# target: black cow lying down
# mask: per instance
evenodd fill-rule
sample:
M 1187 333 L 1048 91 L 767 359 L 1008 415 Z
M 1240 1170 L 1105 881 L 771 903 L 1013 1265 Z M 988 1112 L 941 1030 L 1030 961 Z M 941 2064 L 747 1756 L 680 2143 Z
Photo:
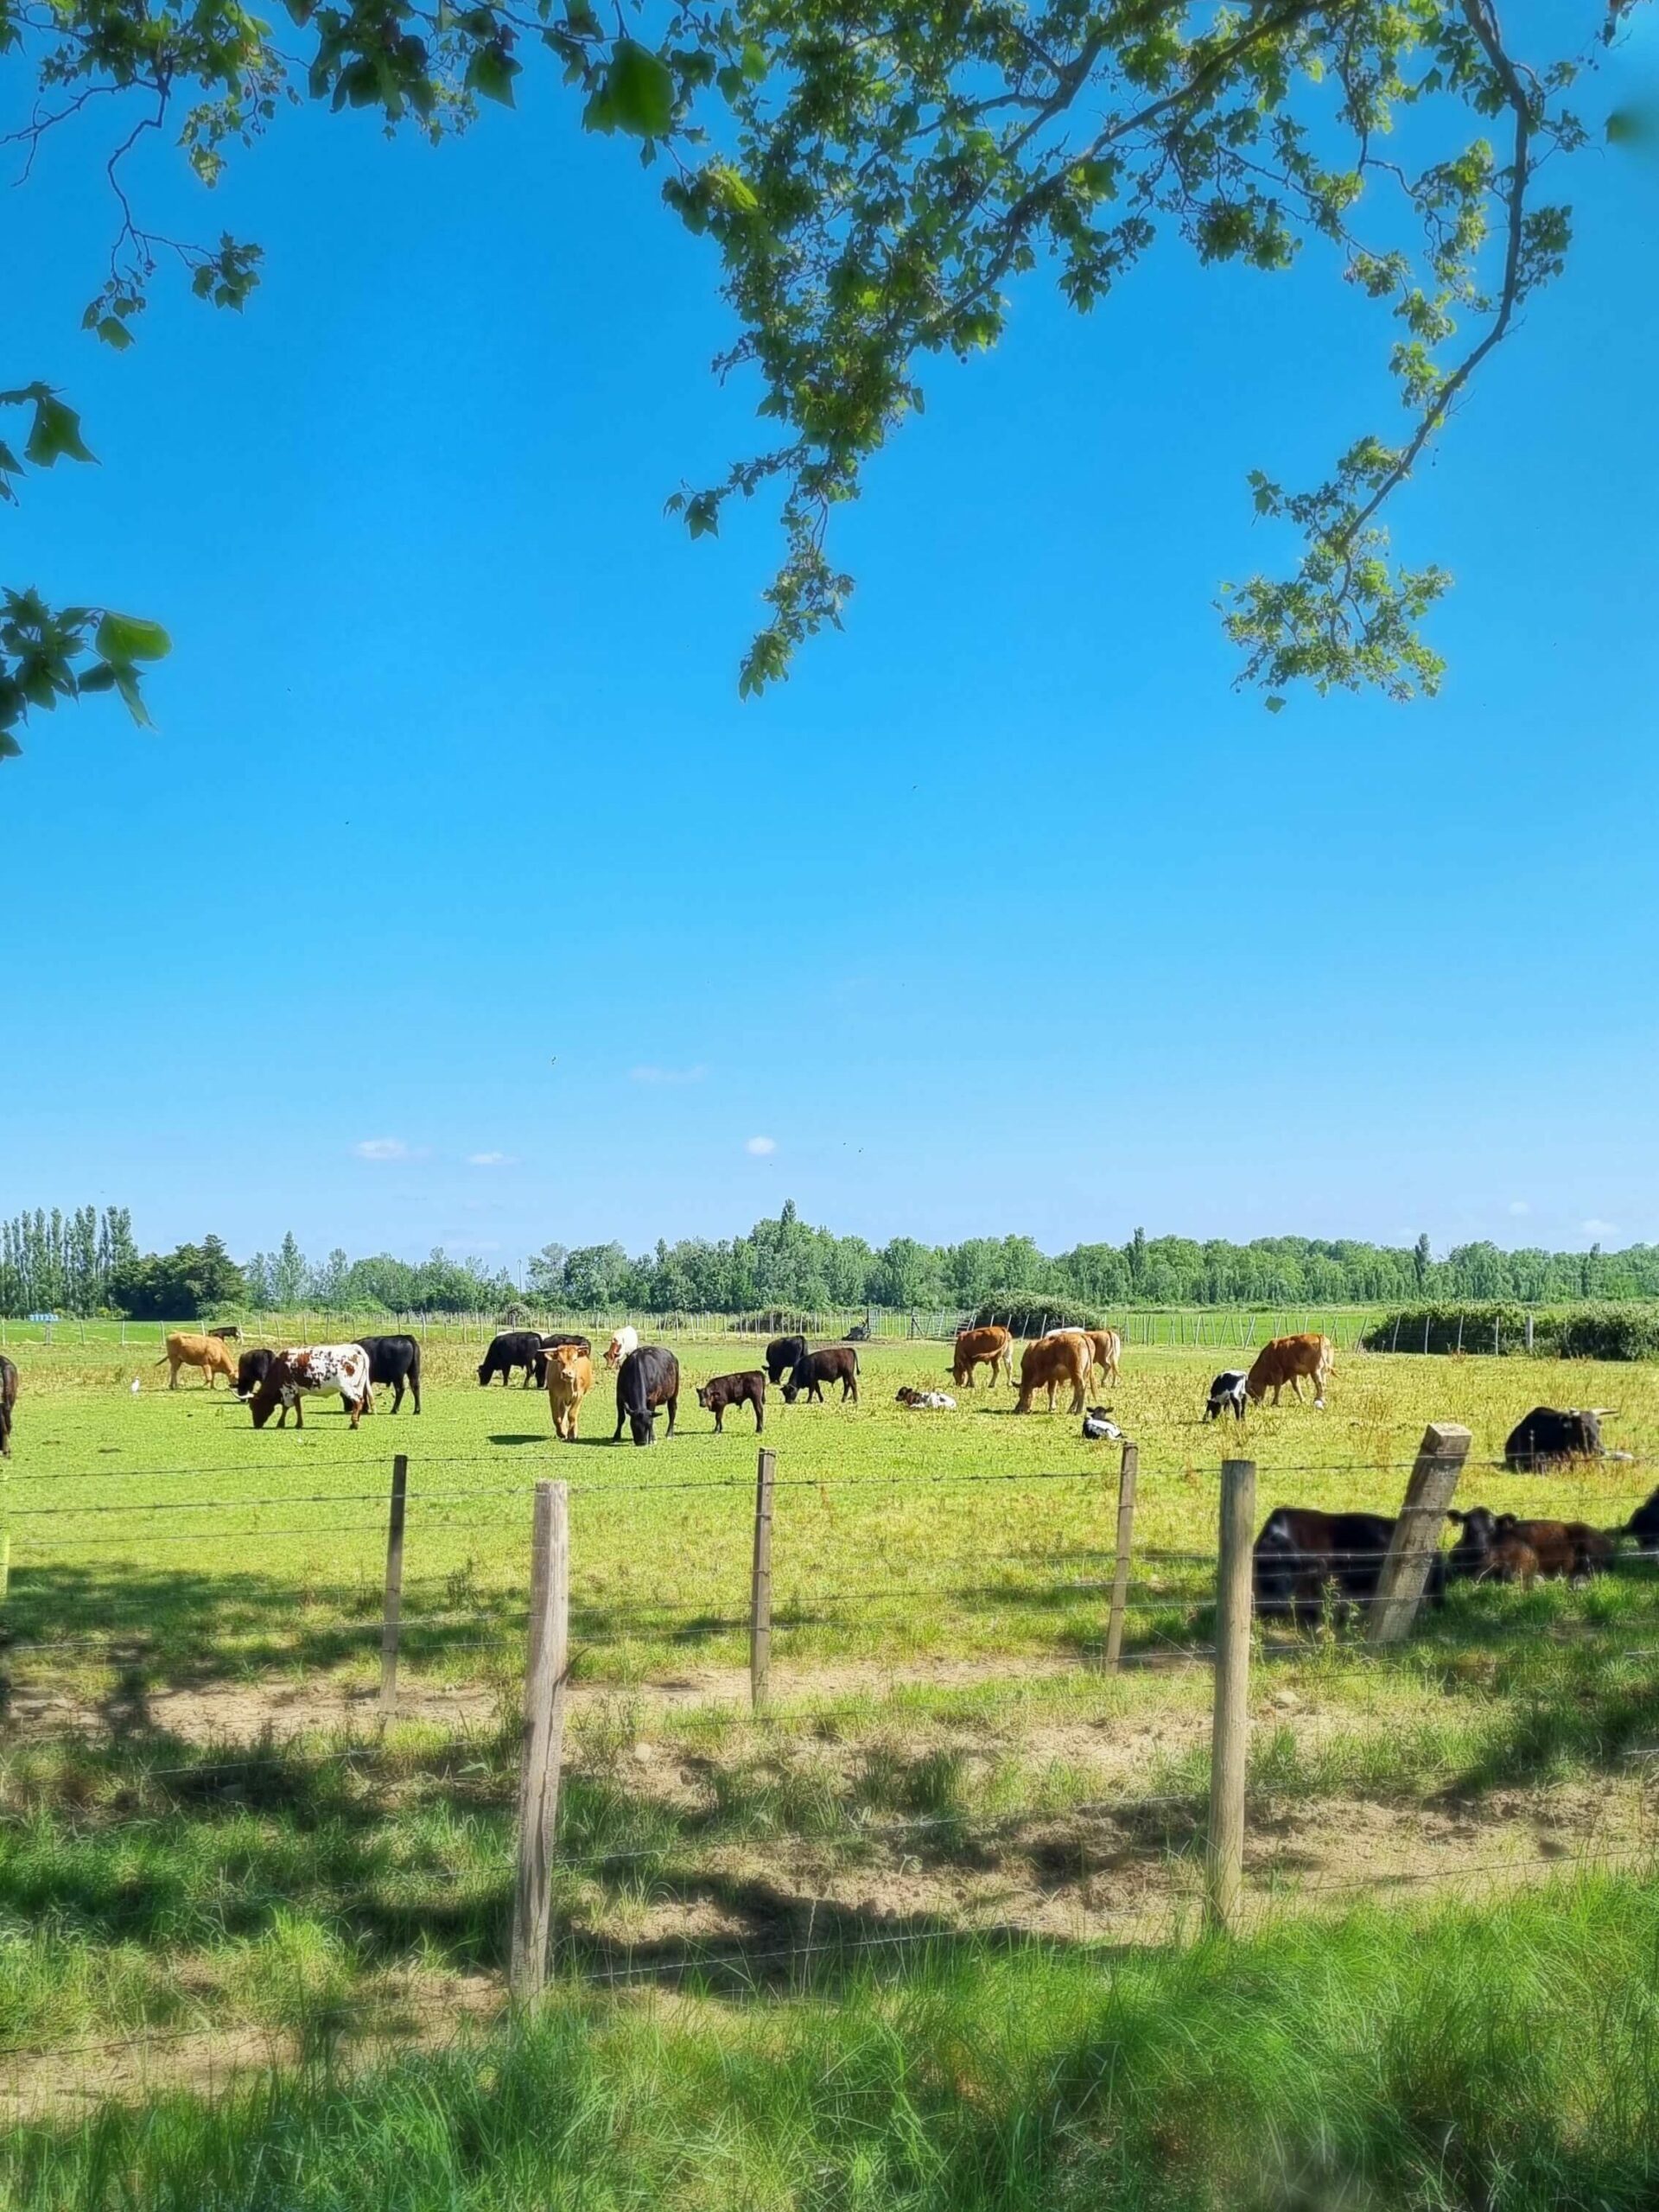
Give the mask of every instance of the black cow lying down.
M 1535 1408 L 1513 1428 L 1505 1443 L 1505 1465 L 1513 1471 L 1540 1471 L 1560 1466 L 1576 1458 L 1599 1458 L 1605 1453 L 1599 1423 L 1606 1409 L 1560 1409 L 1540 1406 Z
M 1255 1611 L 1265 1618 L 1291 1618 L 1299 1627 L 1317 1625 L 1328 1597 L 1341 1604 L 1363 1606 L 1376 1597 L 1382 1567 L 1396 1524 L 1392 1517 L 1362 1512 L 1329 1513 L 1316 1510 L 1279 1507 L 1268 1517 L 1253 1547 L 1253 1586 Z M 1430 1566 L 1424 1594 L 1435 1605 L 1443 1601 L 1446 1584 L 1446 1560 L 1437 1548 Z
M 1656 1488 L 1626 1522 L 1621 1533 L 1635 1537 L 1644 1552 L 1659 1551 L 1659 1488 Z

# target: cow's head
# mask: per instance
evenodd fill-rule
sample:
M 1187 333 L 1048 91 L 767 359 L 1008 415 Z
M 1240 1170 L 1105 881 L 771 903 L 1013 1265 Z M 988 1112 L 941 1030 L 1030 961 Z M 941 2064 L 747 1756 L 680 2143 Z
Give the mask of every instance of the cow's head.
M 704 1410 L 710 1409 L 710 1395 L 711 1385 L 697 1386 L 696 1394 L 697 1404 Z
M 583 1356 L 579 1347 L 567 1344 L 550 1348 L 546 1356 L 568 1382 L 574 1386 L 580 1379 L 580 1363 Z
M 655 1413 L 648 1407 L 642 1410 L 631 1413 L 630 1421 L 632 1442 L 638 1446 L 653 1446 L 655 1440 Z

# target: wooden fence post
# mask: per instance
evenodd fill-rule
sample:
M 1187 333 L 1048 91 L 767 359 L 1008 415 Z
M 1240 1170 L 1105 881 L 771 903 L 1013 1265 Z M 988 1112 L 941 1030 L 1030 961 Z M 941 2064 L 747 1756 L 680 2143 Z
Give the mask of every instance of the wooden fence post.
M 569 1573 L 568 1493 L 566 1483 L 543 1479 L 535 1485 L 529 1626 L 518 1814 L 518 1858 L 510 1970 L 512 1997 L 519 2005 L 533 2003 L 546 1986 L 551 1929 L 551 1885 L 556 1834 L 568 1652 Z
M 393 1716 L 396 1707 L 408 1459 L 404 1454 L 394 1456 L 388 1522 L 383 1609 L 379 1710 L 383 1719 Z
M 1249 1732 L 1249 1688 L 1255 1468 L 1251 1461 L 1227 1460 L 1222 1465 L 1211 1785 L 1205 1870 L 1205 1919 L 1211 1930 L 1231 1931 L 1236 1925 L 1242 1891 Z
M 1106 1671 L 1116 1671 L 1120 1666 L 1130 1567 L 1136 1481 L 1138 1468 L 1138 1450 L 1135 1445 L 1125 1440 L 1122 1452 L 1113 1581 L 1104 1659 Z
M 751 1589 L 750 1666 L 752 1713 L 758 1715 L 764 1711 L 768 1699 L 771 1635 L 772 1586 L 771 1549 L 775 1454 L 762 1447 L 758 1455 Z
M 1402 1641 L 1413 1624 L 1439 1544 L 1444 1518 L 1471 1446 L 1471 1436 L 1468 1427 L 1454 1423 L 1431 1423 L 1426 1429 L 1379 1577 L 1369 1630 L 1369 1640 L 1377 1645 Z

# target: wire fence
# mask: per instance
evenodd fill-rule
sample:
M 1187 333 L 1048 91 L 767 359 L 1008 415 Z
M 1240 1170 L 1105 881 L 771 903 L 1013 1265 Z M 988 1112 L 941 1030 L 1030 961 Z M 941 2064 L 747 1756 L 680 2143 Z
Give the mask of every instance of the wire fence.
M 1223 1675 L 1237 1659 L 1236 1617 L 1230 1626 L 1225 1592 L 1230 1567 L 1225 1521 L 1217 1549 L 1140 1547 L 1122 1519 L 1118 1544 L 990 1553 L 978 1550 L 929 1559 L 927 1583 L 890 1573 L 872 1577 L 868 1556 L 859 1556 L 849 1576 L 828 1579 L 817 1572 L 798 1586 L 772 1580 L 787 1564 L 791 1515 L 808 1509 L 812 1494 L 885 1491 L 899 1493 L 973 1483 L 1101 1485 L 1099 1468 L 1076 1472 L 983 1470 L 959 1474 L 791 1478 L 766 1466 L 772 1455 L 763 1452 L 761 1477 L 629 1481 L 605 1478 L 560 1486 L 573 1503 L 694 1491 L 747 1493 L 753 1497 L 755 1531 L 766 1510 L 769 1567 L 763 1585 L 756 1555 L 715 1562 L 719 1580 L 699 1597 L 679 1587 L 659 1593 L 586 1588 L 581 1580 L 580 1538 L 561 1619 L 559 1695 L 581 1681 L 583 1654 L 606 1645 L 661 1643 L 664 1629 L 702 1635 L 749 1635 L 753 1719 L 772 1732 L 797 1719 L 820 1725 L 835 1714 L 868 1721 L 882 1688 L 883 1664 L 871 1668 L 872 1687 L 839 1700 L 815 1695 L 809 1669 L 791 1688 L 786 1657 L 790 1636 L 855 1609 L 863 1623 L 893 1621 L 899 1647 L 917 1607 L 931 1603 L 963 1611 L 1038 1598 L 1065 1618 L 1067 1640 L 1054 1653 L 1060 1664 L 1097 1670 L 1108 1651 L 1112 1671 L 1198 1667 L 1216 1669 L 1218 1727 Z M 652 1956 L 641 1959 L 604 1918 L 585 1914 L 568 1886 L 573 1882 L 615 1880 L 649 1887 L 725 1848 L 752 1847 L 761 1834 L 769 1851 L 803 1859 L 816 1852 L 848 1852 L 908 1859 L 919 1848 L 928 1862 L 971 1866 L 988 1854 L 999 1866 L 1036 1852 L 1052 1888 L 1054 1864 L 1063 1862 L 1067 1883 L 1100 1885 L 1112 1867 L 1131 1864 L 1143 1892 L 1079 1902 L 1082 1947 L 1122 1939 L 1166 1941 L 1215 1910 L 1208 1872 L 1200 1877 L 1198 1851 L 1212 1848 L 1217 1766 L 1203 1785 L 1070 1798 L 1062 1791 L 1023 1807 L 992 1808 L 965 1804 L 895 1817 L 852 1805 L 839 1806 L 810 1828 L 725 1822 L 700 1808 L 643 1840 L 624 1829 L 608 1843 L 584 1834 L 582 1806 L 568 1804 L 551 1869 L 563 1906 L 551 1955 L 555 1979 L 605 1989 L 702 1981 L 712 1987 L 764 1982 L 778 1969 L 799 1976 L 836 1964 L 863 1967 L 883 1954 L 904 1959 L 929 1946 L 949 1948 L 969 1941 L 1049 1941 L 1034 1911 L 1028 1924 L 1003 1918 L 987 1927 L 969 1915 L 946 1923 L 937 1896 L 926 1904 L 931 1924 L 872 1929 L 831 1899 L 805 1892 L 778 1907 L 805 1923 L 785 1944 L 753 1933 L 700 1938 L 674 1932 L 659 1938 Z M 541 1588 L 532 1558 L 527 1588 L 455 1600 L 451 1578 L 437 1573 L 404 1583 L 402 1564 L 405 1543 L 418 1555 L 423 1508 L 489 1500 L 492 1526 L 516 1525 L 527 1538 L 533 1496 L 538 1517 L 550 1484 L 458 1482 L 449 1471 L 477 1461 L 437 1456 L 416 1468 L 433 1485 L 394 1475 L 394 1507 L 386 1491 L 364 1489 L 179 1497 L 148 1505 L 41 1503 L 8 1510 L 5 1520 L 21 1539 L 36 1530 L 44 1565 L 61 1550 L 100 1545 L 100 1536 L 58 1538 L 57 1529 L 85 1513 L 100 1516 L 99 1526 L 124 1527 L 143 1514 L 163 1516 L 169 1525 L 147 1537 L 147 1544 L 213 1546 L 225 1541 L 220 1516 L 281 1514 L 310 1507 L 378 1510 L 325 1529 L 324 1535 L 372 1533 L 388 1540 L 385 1602 L 372 1611 L 324 1624 L 320 1633 L 349 1645 L 380 1646 L 382 1713 L 395 1715 L 397 1659 L 489 1653 L 513 1662 L 498 1675 L 495 1727 L 503 1744 L 512 1731 L 500 1698 L 511 1695 L 519 1681 L 518 1656 L 528 1644 L 532 1662 L 523 1677 L 527 1732 Z M 1469 1881 L 1522 1880 L 1602 1865 L 1652 1867 L 1653 1855 L 1645 1825 L 1650 1780 L 1644 1771 L 1634 1783 L 1640 1831 L 1603 1842 L 1594 1833 L 1580 1838 L 1565 1859 L 1559 1851 L 1524 1851 L 1428 1867 L 1416 1859 L 1368 1867 L 1363 1877 L 1314 1876 L 1290 1863 L 1282 1842 L 1266 1833 L 1270 1820 L 1295 1821 L 1318 1812 L 1318 1789 L 1276 1789 L 1244 1778 L 1241 1765 L 1240 1834 L 1246 1812 L 1263 1830 L 1243 1860 L 1241 1894 L 1226 1916 L 1226 1925 L 1248 1929 L 1254 1916 L 1286 1906 Z M 198 1804 L 202 1792 L 264 1772 L 281 1787 L 333 1770 L 365 1789 L 407 1777 L 413 1753 L 390 1738 L 324 1747 L 270 1743 L 243 1751 L 209 1746 L 194 1758 L 168 1739 L 157 1759 L 130 1741 L 90 1744 L 85 1729 L 19 1738 L 31 1751 L 78 1745 L 113 1763 L 124 1775 L 124 1821 L 163 1823 Z M 1343 1545 L 1298 1558 L 1288 1605 L 1259 1611 L 1255 1648 L 1257 1662 L 1278 1649 L 1306 1654 L 1321 1647 L 1294 1633 L 1310 1611 L 1325 1637 L 1344 1618 L 1360 1625 L 1346 1646 L 1357 1657 L 1368 1653 L 1376 1620 L 1400 1599 L 1387 1580 L 1389 1561 L 1376 1551 Z M 17 1672 L 75 1657 L 132 1671 L 167 1664 L 167 1632 L 143 1624 L 92 1635 L 79 1619 L 70 1635 L 33 1634 L 0 1648 L 0 1697 L 18 1695 Z M 0 2056 L 14 2067 L 39 2067 L 80 2053 L 90 2056 L 202 2036 L 256 2031 L 258 2023 L 216 2017 L 211 2023 L 137 2029 L 130 2035 L 54 2045 L 25 2040 L 0 2045 Z M 400 1870 L 400 1878 L 437 1892 L 482 1884 L 503 1923 L 513 1878 L 505 1816 L 494 1876 L 425 1864 Z M 1659 1656 L 1632 1640 L 1631 1629 L 1610 1618 L 1534 1623 L 1528 1634 L 1599 1645 L 1611 1664 Z M 367 2034 L 387 2008 L 425 2005 L 420 1994 L 400 1996 L 372 1980 L 360 1993 Z M 769 1655 L 773 1636 L 780 1639 L 786 1661 L 779 1676 L 757 1688 L 756 1649 L 763 1628 Z M 319 1535 L 315 1523 L 278 1519 L 256 1522 L 258 1539 Z M 38 1805 L 25 1793 L 16 1804 L 0 1804 L 0 1827 L 38 1820 Z M 332 1901 L 345 1924 L 373 1901 L 346 1885 Z M 490 1770 L 498 1801 L 511 1780 L 511 1763 Z M 491 1980 L 484 2009 L 498 2009 L 505 1999 L 505 1985 Z M 342 1456 L 337 1464 L 360 1484 L 362 1462 Z M 668 1819 L 660 1805 L 632 1808 L 639 1818 Z M 1459 1650 L 1470 1649 L 1471 1615 L 1460 1621 Z M 1150 1823 L 1144 1851 L 1125 1832 Z M 1336 1474 L 1355 1470 L 1320 1467 L 1274 1471 Z M 1112 1650 L 1112 1620 L 1131 1642 Z M 435 2014 L 454 2003 L 452 1993 L 431 1999 Z M 1655 1755 L 1644 1749 L 1624 1754 L 1643 1766 Z M 423 1605 L 422 1592 L 445 1595 L 445 1604 Z M 1423 1474 L 1423 1453 L 1410 1465 L 1414 1484 Z M 35 1563 L 32 1557 L 13 1562 L 21 1579 Z M 149 1471 L 107 1471 L 118 1482 Z M 1404 1463 L 1383 1463 L 1370 1472 L 1399 1472 Z M 1493 1609 L 1494 1633 L 1503 1630 L 1505 1616 Z M 1245 1608 L 1246 1667 L 1251 1631 Z M 751 1534 L 747 1515 L 738 1533 Z M 671 1882 L 663 1897 L 681 1893 Z M 389 1800 L 384 1817 L 397 1817 Z

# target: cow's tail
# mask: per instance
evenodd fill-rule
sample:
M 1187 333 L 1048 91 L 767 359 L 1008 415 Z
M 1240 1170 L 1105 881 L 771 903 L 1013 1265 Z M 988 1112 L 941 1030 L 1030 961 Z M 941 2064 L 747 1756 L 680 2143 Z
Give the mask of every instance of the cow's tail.
M 161 1357 L 153 1363 L 158 1366 L 169 1363 L 169 1354 L 164 1351 Z

